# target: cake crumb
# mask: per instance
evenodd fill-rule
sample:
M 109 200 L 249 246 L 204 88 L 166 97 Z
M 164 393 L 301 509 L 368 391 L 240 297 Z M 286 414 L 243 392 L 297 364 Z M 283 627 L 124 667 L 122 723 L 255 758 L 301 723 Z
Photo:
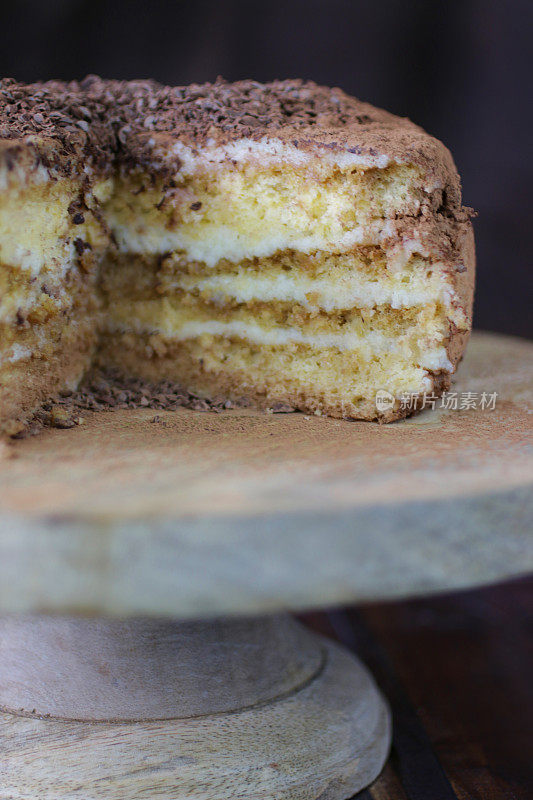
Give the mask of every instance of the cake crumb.
M 50 411 L 50 426 L 62 429 L 68 429 L 74 427 L 76 423 L 68 408 L 61 405 L 53 405 Z
M 295 410 L 295 408 L 289 404 L 284 402 L 278 402 L 274 403 L 269 411 L 274 414 L 283 413 L 293 413 Z

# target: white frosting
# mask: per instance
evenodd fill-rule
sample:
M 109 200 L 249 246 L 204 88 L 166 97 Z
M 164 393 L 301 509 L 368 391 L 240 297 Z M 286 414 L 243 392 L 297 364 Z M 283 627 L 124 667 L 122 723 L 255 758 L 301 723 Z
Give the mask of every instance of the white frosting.
M 147 254 L 163 254 L 174 251 L 182 252 L 191 260 L 202 262 L 209 268 L 214 268 L 223 258 L 235 264 L 245 259 L 269 257 L 278 252 L 291 249 L 304 253 L 318 251 L 337 253 L 347 252 L 355 246 L 380 244 L 389 236 L 388 230 L 381 220 L 358 226 L 340 235 L 330 238 L 317 234 L 305 235 L 290 227 L 271 227 L 261 235 L 248 235 L 228 226 L 212 224 L 204 225 L 200 232 L 196 230 L 194 235 L 184 226 L 171 231 L 163 226 L 147 226 L 140 223 L 138 227 L 121 224 L 109 210 L 105 219 L 112 229 L 119 249 L 124 253 Z M 405 261 L 414 253 L 422 250 L 418 242 L 405 242 L 408 252 Z
M 5 362 L 14 364 L 20 361 L 25 361 L 31 359 L 32 355 L 32 350 L 19 344 L 13 344 L 6 352 L 0 355 L 0 363 Z
M 303 252 L 312 252 L 317 250 L 341 252 L 349 250 L 353 246 L 365 243 L 365 230 L 362 226 L 346 233 L 332 242 L 319 235 L 300 235 L 290 228 L 271 231 L 259 239 L 241 234 L 229 227 L 213 225 L 205 228 L 201 236 L 191 236 L 184 232 L 183 228 L 170 231 L 163 227 L 140 227 L 136 230 L 120 224 L 108 214 L 108 220 L 121 251 L 142 254 L 162 254 L 177 250 L 185 253 L 189 259 L 202 262 L 211 268 L 217 265 L 223 258 L 237 264 L 240 260 L 258 257 L 268 257 L 279 251 L 292 249 Z
M 305 151 L 291 143 L 274 137 L 265 136 L 259 140 L 244 138 L 222 145 L 218 144 L 211 138 L 200 148 L 194 148 L 177 141 L 169 151 L 158 148 L 154 139 L 150 141 L 154 149 L 154 166 L 158 166 L 160 160 L 166 157 L 178 155 L 182 163 L 178 175 L 189 175 L 199 170 L 223 164 L 229 160 L 240 164 L 245 162 L 266 164 L 283 162 L 293 165 L 309 164 L 314 161 L 333 166 L 344 172 L 354 168 L 365 169 L 384 169 L 392 164 L 407 165 L 411 162 L 408 154 L 392 159 L 384 153 L 354 153 L 346 149 L 335 151 L 320 143 L 309 141 Z M 423 187 L 427 194 L 444 187 L 442 181 L 436 177 L 430 179 L 426 177 Z
M 259 161 L 262 165 L 281 161 L 294 165 L 307 164 L 314 160 L 336 166 L 343 170 L 354 168 L 386 168 L 390 163 L 390 159 L 384 154 L 375 155 L 350 153 L 346 150 L 337 152 L 333 152 L 318 144 L 314 145 L 314 151 L 304 151 L 293 145 L 274 138 L 265 137 L 258 141 L 246 138 L 223 145 L 217 145 L 214 140 L 209 140 L 198 152 L 178 141 L 172 148 L 172 155 L 178 155 L 182 163 L 179 175 L 192 174 L 199 169 L 204 169 L 208 166 L 220 165 L 228 161 L 233 161 L 238 163 Z M 158 153 L 159 158 L 165 154 Z
M 77 261 L 78 257 L 72 242 L 58 242 L 54 248 L 49 249 L 44 245 L 41 250 L 36 247 L 29 249 L 17 243 L 13 248 L 4 247 L 2 251 L 2 258 L 12 266 L 16 266 L 33 277 L 38 277 L 46 268 L 50 273 L 52 266 L 54 280 L 63 279 L 68 271 Z
M 355 307 L 371 308 L 377 305 L 387 304 L 396 309 L 418 306 L 440 299 L 446 306 L 450 305 L 454 293 L 447 286 L 443 287 L 441 281 L 432 283 L 428 280 L 424 287 L 414 290 L 407 285 L 393 287 L 385 286 L 378 281 L 366 280 L 360 276 L 348 275 L 336 278 L 334 283 L 324 279 L 313 279 L 302 276 L 294 277 L 290 272 L 272 277 L 233 275 L 216 275 L 206 278 L 197 278 L 193 276 L 185 276 L 171 284 L 167 284 L 168 288 L 179 288 L 190 291 L 197 287 L 200 291 L 207 290 L 216 299 L 219 294 L 222 301 L 229 297 L 245 304 L 255 300 L 267 302 L 273 301 L 294 302 L 310 309 L 320 308 L 328 312 L 338 309 L 347 309 Z

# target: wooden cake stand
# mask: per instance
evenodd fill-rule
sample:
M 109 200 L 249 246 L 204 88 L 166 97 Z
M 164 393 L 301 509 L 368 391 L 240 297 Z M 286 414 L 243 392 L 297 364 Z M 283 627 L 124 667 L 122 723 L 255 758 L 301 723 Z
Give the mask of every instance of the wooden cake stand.
M 49 430 L 2 450 L 0 477 L 0 797 L 19 800 L 228 800 L 232 798 L 342 800 L 369 784 L 381 770 L 390 744 L 389 710 L 365 668 L 343 649 L 314 635 L 285 615 L 285 611 L 467 587 L 530 571 L 533 565 L 533 477 L 532 404 L 533 344 L 485 334 L 474 336 L 455 387 L 464 410 L 436 408 L 408 421 L 386 426 L 288 414 L 268 415 L 237 409 L 217 415 L 192 412 L 122 411 L 94 414 L 75 430 Z M 482 395 L 497 392 L 495 409 L 483 408 Z

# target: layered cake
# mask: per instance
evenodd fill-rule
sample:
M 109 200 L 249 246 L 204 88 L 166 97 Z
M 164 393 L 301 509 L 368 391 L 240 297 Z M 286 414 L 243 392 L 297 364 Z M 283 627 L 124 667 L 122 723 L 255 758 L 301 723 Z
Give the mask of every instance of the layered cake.
M 395 419 L 445 390 L 463 352 L 470 329 L 474 278 L 474 249 L 469 210 L 461 205 L 460 182 L 448 149 L 413 124 L 331 89 L 300 81 L 217 83 L 170 88 L 149 81 L 119 82 L 90 77 L 81 82 L 21 85 L 7 79 L 0 83 L 0 422 L 25 418 L 54 393 L 76 387 L 91 365 L 151 381 L 172 381 L 203 398 L 243 399 L 264 408 L 280 402 L 295 409 L 352 419 Z M 385 411 L 375 400 L 381 390 L 393 398 Z M 401 401 L 407 394 L 415 399 L 408 407 Z

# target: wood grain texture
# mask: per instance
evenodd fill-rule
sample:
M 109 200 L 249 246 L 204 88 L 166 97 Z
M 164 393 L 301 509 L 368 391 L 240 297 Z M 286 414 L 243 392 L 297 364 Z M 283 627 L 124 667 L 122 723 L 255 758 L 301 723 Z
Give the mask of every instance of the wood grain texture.
M 389 713 L 366 669 L 342 648 L 306 633 L 306 637 L 325 655 L 322 668 L 311 678 L 288 693 L 243 710 L 187 718 L 131 722 L 79 722 L 0 713 L 0 797 L 12 800 L 131 800 L 225 800 L 238 797 L 271 800 L 344 800 L 373 780 L 383 767 L 390 743 Z M 227 686 L 240 681 L 244 669 L 252 677 L 257 666 L 255 658 L 249 661 L 244 647 L 238 674 L 224 673 Z M 205 712 L 209 709 L 218 688 L 199 683 L 195 696 L 205 689 Z M 203 656 L 213 666 L 216 652 L 211 646 Z M 106 684 L 108 676 L 100 674 L 94 685 Z M 301 638 L 292 634 L 292 646 L 300 648 Z M 130 655 L 134 673 L 137 658 L 134 652 Z
M 223 614 L 259 613 L 422 593 L 481 584 L 533 569 L 533 466 L 532 407 L 533 343 L 480 333 L 473 338 L 455 387 L 456 391 L 499 392 L 495 411 L 428 411 L 410 421 L 386 426 L 291 415 L 267 415 L 238 410 L 217 415 L 186 411 L 159 413 L 164 423 L 152 422 L 154 412 L 141 410 L 96 414 L 75 430 L 51 431 L 14 445 L 14 457 L 0 461 L 0 608 L 5 610 L 106 615 L 162 615 L 199 618 Z
M 188 717 L 234 711 L 273 700 L 293 692 L 312 680 L 323 669 L 324 652 L 318 641 L 288 616 L 241 620 L 179 623 L 146 619 L 130 621 L 7 616 L 0 618 L 0 708 L 14 713 L 89 721 L 134 721 Z

